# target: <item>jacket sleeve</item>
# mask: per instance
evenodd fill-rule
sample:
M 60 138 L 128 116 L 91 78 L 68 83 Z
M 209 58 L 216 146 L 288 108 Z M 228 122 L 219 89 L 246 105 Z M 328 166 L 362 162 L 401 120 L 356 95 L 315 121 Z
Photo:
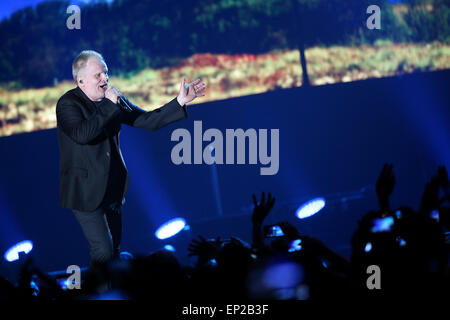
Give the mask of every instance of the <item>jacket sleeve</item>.
M 178 121 L 187 117 L 187 113 L 186 106 L 181 106 L 175 98 L 168 103 L 161 107 L 157 109 L 150 111 L 146 111 L 136 106 L 129 102 L 129 100 L 125 98 L 127 103 L 133 109 L 130 112 L 122 111 L 122 122 L 128 125 L 138 128 L 149 130 L 156 130 L 169 124 L 173 122 Z
M 62 131 L 78 144 L 88 144 L 98 136 L 109 121 L 120 113 L 120 107 L 108 99 L 104 99 L 97 107 L 98 111 L 93 114 L 92 116 L 87 119 L 84 117 L 78 105 L 72 101 L 61 99 L 57 104 L 56 110 L 57 124 L 62 130 Z

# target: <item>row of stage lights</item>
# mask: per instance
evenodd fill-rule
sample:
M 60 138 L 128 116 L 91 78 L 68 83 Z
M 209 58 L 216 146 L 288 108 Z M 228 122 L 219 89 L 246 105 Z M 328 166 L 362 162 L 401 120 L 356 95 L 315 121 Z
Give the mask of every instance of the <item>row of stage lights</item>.
M 171 238 L 184 230 L 189 230 L 190 227 L 184 218 L 174 218 L 164 223 L 156 230 L 155 235 L 157 239 L 164 240 Z M 326 203 L 324 198 L 320 197 L 311 200 L 299 206 L 296 212 L 296 218 L 302 219 L 310 217 L 317 213 L 324 208 Z M 20 257 L 23 254 L 27 255 L 33 250 L 33 243 L 27 239 L 16 244 L 7 250 L 4 255 L 4 259 L 9 262 L 17 261 Z M 170 245 L 165 245 L 164 248 L 169 251 L 175 251 L 174 247 Z
M 182 218 L 175 218 L 166 222 L 162 225 L 156 230 L 155 235 L 158 239 L 163 240 L 167 239 L 174 236 L 183 230 L 189 230 L 190 226 L 186 224 L 186 220 Z M 315 214 L 324 208 L 326 202 L 324 198 L 320 197 L 311 200 L 301 205 L 296 211 L 296 216 L 300 219 L 307 218 Z

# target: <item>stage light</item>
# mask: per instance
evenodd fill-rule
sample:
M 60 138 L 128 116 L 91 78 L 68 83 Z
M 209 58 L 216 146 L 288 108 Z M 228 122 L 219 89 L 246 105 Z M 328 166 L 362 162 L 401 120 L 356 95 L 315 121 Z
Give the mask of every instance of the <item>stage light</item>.
M 164 246 L 164 249 L 171 252 L 175 252 L 176 250 L 172 245 L 168 244 Z
M 321 210 L 325 205 L 325 199 L 321 197 L 319 197 L 311 200 L 303 204 L 297 209 L 296 214 L 296 215 L 299 219 L 303 219 L 311 216 L 315 214 Z
M 183 230 L 186 225 L 186 223 L 185 219 L 181 218 L 175 218 L 168 221 L 162 225 L 156 230 L 155 235 L 157 238 L 161 240 L 169 238 L 175 235 L 181 231 L 182 230 Z
M 19 260 L 19 254 L 22 253 L 28 254 L 32 250 L 33 246 L 32 242 L 28 240 L 24 240 L 16 244 L 7 250 L 4 255 L 4 259 L 9 262 L 13 262 L 14 261 Z
M 366 243 L 365 250 L 366 253 L 370 252 L 372 250 L 372 246 L 371 242 L 367 242 L 369 243 Z

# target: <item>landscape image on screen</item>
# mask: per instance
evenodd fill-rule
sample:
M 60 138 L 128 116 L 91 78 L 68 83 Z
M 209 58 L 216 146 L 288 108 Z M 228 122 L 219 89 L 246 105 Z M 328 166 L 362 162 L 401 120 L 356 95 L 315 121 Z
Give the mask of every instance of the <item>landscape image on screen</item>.
M 450 68 L 450 50 L 449 1 L 438 1 L 294 0 L 250 0 L 136 1 L 128 0 L 76 2 L 80 10 L 80 28 L 69 29 L 68 20 L 75 11 L 68 10 L 73 2 L 65 1 L 35 1 L 34 5 L 17 10 L 0 20 L 0 136 L 56 128 L 55 105 L 62 94 L 75 86 L 71 73 L 72 62 L 81 50 L 92 49 L 102 53 L 109 68 L 110 84 L 117 86 L 133 103 L 146 110 L 157 108 L 177 96 L 183 75 L 190 81 L 200 78 L 207 84 L 207 95 L 201 102 L 220 100 L 307 85 L 326 85 L 419 72 L 427 72 Z M 371 5 L 377 5 L 380 10 L 381 23 L 379 29 L 369 29 L 366 22 L 371 15 L 366 9 Z

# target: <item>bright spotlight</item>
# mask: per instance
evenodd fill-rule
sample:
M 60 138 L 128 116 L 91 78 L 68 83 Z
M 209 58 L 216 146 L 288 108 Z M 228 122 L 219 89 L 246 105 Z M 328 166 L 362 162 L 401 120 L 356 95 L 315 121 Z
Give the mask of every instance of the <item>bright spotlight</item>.
M 311 216 L 315 214 L 321 210 L 325 205 L 325 199 L 321 197 L 319 197 L 311 200 L 303 204 L 298 208 L 296 212 L 296 216 L 300 219 L 303 219 Z
M 185 228 L 186 223 L 185 219 L 181 218 L 175 218 L 168 221 L 162 225 L 156 230 L 155 235 L 157 238 L 161 240 L 169 238 L 175 235 Z
M 11 262 L 15 261 L 19 259 L 19 254 L 22 253 L 28 254 L 32 249 L 33 247 L 33 243 L 27 239 L 16 244 L 7 250 L 4 255 L 4 259 L 9 262 Z

